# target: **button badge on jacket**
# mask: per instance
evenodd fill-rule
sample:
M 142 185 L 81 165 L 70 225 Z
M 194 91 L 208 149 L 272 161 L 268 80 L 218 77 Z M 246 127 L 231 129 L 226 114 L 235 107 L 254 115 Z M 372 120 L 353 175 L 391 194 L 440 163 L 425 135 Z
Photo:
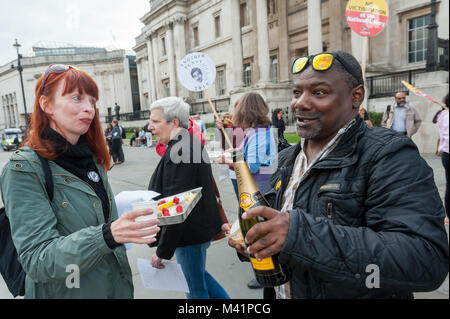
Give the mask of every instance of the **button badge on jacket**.
M 88 178 L 92 181 L 95 182 L 99 182 L 100 178 L 98 174 L 94 171 L 89 171 L 87 174 Z
M 276 185 L 275 188 L 275 189 L 277 192 L 280 188 L 282 184 L 282 182 L 283 181 L 279 180 Z

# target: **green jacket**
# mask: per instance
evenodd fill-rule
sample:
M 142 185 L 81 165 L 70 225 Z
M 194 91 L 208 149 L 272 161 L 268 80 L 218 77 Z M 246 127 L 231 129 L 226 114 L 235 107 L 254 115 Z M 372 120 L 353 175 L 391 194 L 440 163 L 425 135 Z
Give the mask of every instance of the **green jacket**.
M 16 247 L 20 261 L 26 273 L 25 298 L 133 298 L 132 276 L 124 245 L 111 250 L 103 239 L 102 227 L 105 222 L 100 199 L 89 185 L 53 162 L 49 161 L 54 183 L 54 198 L 50 204 L 45 187 L 44 173 L 36 153 L 28 147 L 24 147 L 14 153 L 3 169 L 0 180 L 2 197 L 11 226 L 13 241 Z M 114 220 L 118 218 L 113 194 L 108 182 L 107 176 L 102 167 L 98 165 L 98 170 L 106 188 L 111 206 L 110 219 Z M 76 288 L 77 280 L 77 267 L 79 271 L 79 288 Z

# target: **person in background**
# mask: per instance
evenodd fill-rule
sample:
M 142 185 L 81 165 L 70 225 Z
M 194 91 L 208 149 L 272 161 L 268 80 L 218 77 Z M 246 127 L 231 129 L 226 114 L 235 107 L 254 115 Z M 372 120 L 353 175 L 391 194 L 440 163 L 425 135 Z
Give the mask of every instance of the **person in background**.
M 411 138 L 418 130 L 422 122 L 422 120 L 416 109 L 408 104 L 406 101 L 406 94 L 403 92 L 399 92 L 395 94 L 395 103 L 392 109 L 389 105 L 383 115 L 381 126 L 387 128 L 388 128 L 405 135 Z
M 283 119 L 283 112 L 281 108 L 276 108 L 272 113 L 272 124 L 278 131 L 278 150 L 279 152 L 288 147 L 290 147 L 290 145 L 286 140 L 284 136 L 285 127 L 285 123 Z
M 206 136 L 206 127 L 204 121 L 202 120 L 201 119 L 199 114 L 195 114 L 197 115 L 193 116 L 193 119 L 199 127 L 203 135 Z
M 16 135 L 13 141 L 13 145 L 14 144 L 16 149 L 18 149 L 20 144 L 19 137 L 19 135 Z
M 181 266 L 189 287 L 189 293 L 186 294 L 189 299 L 229 299 L 228 295 L 221 285 L 213 278 L 206 269 L 207 250 L 213 238 L 220 232 L 223 221 L 220 215 L 214 188 L 211 166 L 209 162 L 204 160 L 207 158 L 206 150 L 200 140 L 188 131 L 190 106 L 178 97 L 169 97 L 154 102 L 150 107 L 151 111 L 149 128 L 158 141 L 167 147 L 151 178 L 148 189 L 162 194 L 158 199 L 202 187 L 202 197 L 193 209 L 187 219 L 182 223 L 160 227 L 161 231 L 157 236 L 157 248 L 151 259 L 152 266 L 159 269 L 164 268 L 163 260 L 170 260 L 175 253 L 177 261 Z M 194 153 L 195 150 L 199 150 L 203 156 Z
M 144 129 L 146 141 L 146 146 L 149 148 L 153 146 L 152 135 L 151 131 L 149 131 L 148 126 L 149 126 L 149 122 L 148 122 L 144 125 Z
M 220 140 L 223 150 L 226 151 L 230 146 L 226 142 L 225 136 L 223 135 L 222 128 L 224 129 L 226 133 L 229 137 L 233 144 L 232 148 L 238 148 L 242 143 L 245 135 L 245 131 L 241 129 L 237 128 L 233 126 L 233 121 L 231 113 L 226 113 L 222 115 L 219 121 L 216 121 L 216 127 L 218 131 L 220 136 Z M 222 164 L 228 164 L 228 175 L 231 181 L 236 197 L 239 203 L 239 196 L 237 184 L 236 177 L 232 163 L 225 163 L 224 156 L 215 162 Z M 234 110 L 236 110 L 240 100 L 236 100 L 234 104 Z
M 122 143 L 121 132 L 117 120 L 113 120 L 111 124 L 112 124 L 113 130 L 111 131 L 112 149 L 113 161 L 115 165 L 119 165 L 123 162 L 119 160 L 119 154 L 122 147 Z
M 108 123 L 106 128 L 104 132 L 105 138 L 108 148 L 110 156 L 110 158 L 114 158 L 113 155 L 112 138 L 112 133 L 113 127 L 111 123 Z
M 439 137 L 439 142 L 438 153 L 442 158 L 442 163 L 445 170 L 446 183 L 446 187 L 444 201 L 446 213 L 447 216 L 445 221 L 448 225 L 449 221 L 449 182 L 450 178 L 449 175 L 450 171 L 449 170 L 449 108 L 449 94 L 447 94 L 443 101 L 447 108 L 441 110 L 437 112 L 432 121 L 434 123 L 438 123 Z
M 371 120 L 367 111 L 364 107 L 361 106 L 359 110 L 359 114 L 361 118 L 362 118 L 369 127 L 373 127 L 374 126 Z
M 248 92 L 241 97 L 235 109 L 233 117 L 233 123 L 237 129 L 239 129 L 245 133 L 243 141 L 239 147 L 243 149 L 245 159 L 249 166 L 253 177 L 258 187 L 263 195 L 270 190 L 270 178 L 272 171 L 272 166 L 276 153 L 276 147 L 274 135 L 274 130 L 268 117 L 269 109 L 261 95 L 255 92 Z M 221 162 L 227 164 L 232 164 L 232 160 L 226 159 L 223 155 Z M 219 129 L 223 125 L 219 120 L 216 124 Z
M 157 233 L 160 228 L 146 229 L 157 224 L 157 219 L 137 224 L 135 218 L 156 213 L 149 209 L 129 211 L 118 218 L 114 195 L 107 179 L 107 172 L 110 167 L 110 158 L 103 134 L 96 105 L 99 95 L 98 86 L 87 73 L 69 66 L 57 64 L 47 68 L 36 84 L 34 108 L 31 119 L 30 132 L 22 147 L 12 155 L 9 162 L 4 166 L 0 180 L 2 197 L 10 224 L 12 237 L 21 264 L 26 274 L 25 287 L 25 298 L 45 299 L 88 298 L 133 298 L 134 292 L 132 277 L 124 243 L 151 244 L 155 238 L 143 238 Z M 46 190 L 44 174 L 39 157 L 47 160 L 53 175 L 54 195 L 51 203 Z M 69 265 L 76 265 L 79 270 L 78 287 L 67 286 L 67 279 L 71 273 L 67 271 Z
M 275 142 L 274 129 L 271 125 L 272 123 L 268 117 L 269 113 L 269 108 L 261 95 L 255 92 L 248 92 L 240 98 L 235 107 L 234 114 L 232 119 L 235 126 L 233 130 L 233 134 L 244 141 L 238 146 L 244 150 L 244 156 L 245 160 L 248 164 L 253 177 L 262 195 L 265 195 L 270 189 L 270 177 L 272 173 L 272 166 L 277 151 Z M 247 285 L 249 289 L 259 289 L 263 287 L 253 278 Z M 239 202 L 239 194 L 236 179 L 231 178 L 232 182 Z M 232 160 L 227 159 L 223 155 L 219 163 L 232 165 Z M 216 124 L 219 129 L 223 124 L 219 120 Z
M 140 127 L 138 135 L 139 145 L 144 146 L 145 146 L 146 139 L 144 130 L 145 129 L 141 128 Z
M 118 155 L 118 160 L 120 163 L 124 163 L 125 162 L 125 158 L 123 150 L 123 142 L 125 138 L 126 140 L 126 132 L 122 125 L 119 124 L 119 122 L 117 122 L 118 128 L 119 126 L 120 134 L 120 140 L 121 138 L 120 145 Z
M 139 135 L 136 129 L 133 129 L 133 131 L 132 135 L 130 139 L 130 146 L 133 146 L 133 144 L 139 136 Z
M 191 118 L 189 118 L 188 131 L 191 134 L 201 141 L 202 145 L 206 144 L 205 143 L 205 140 L 200 128 L 195 121 Z M 157 141 L 156 147 L 156 151 L 158 155 L 162 157 L 167 149 L 166 145 L 160 141 Z

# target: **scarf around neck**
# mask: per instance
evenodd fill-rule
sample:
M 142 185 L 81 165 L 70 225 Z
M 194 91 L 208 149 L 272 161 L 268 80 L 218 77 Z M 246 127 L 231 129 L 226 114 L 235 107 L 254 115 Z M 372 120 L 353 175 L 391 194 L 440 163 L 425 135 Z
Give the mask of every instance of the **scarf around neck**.
M 55 163 L 90 185 L 102 202 L 104 218 L 107 222 L 109 215 L 109 201 L 107 193 L 95 162 L 94 153 L 89 149 L 85 135 L 80 136 L 77 144 L 73 145 L 57 132 L 48 126 L 43 134 L 43 138 L 52 141 L 58 156 L 54 161 Z M 92 178 L 93 175 L 96 178 Z

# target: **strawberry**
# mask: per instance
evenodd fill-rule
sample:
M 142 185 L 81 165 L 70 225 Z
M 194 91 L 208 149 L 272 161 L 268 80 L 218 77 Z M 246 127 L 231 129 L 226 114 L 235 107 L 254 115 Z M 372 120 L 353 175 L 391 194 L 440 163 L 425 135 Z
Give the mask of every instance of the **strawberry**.
M 170 213 L 168 209 L 166 208 L 165 207 L 162 211 L 163 216 L 168 217 L 170 216 Z
M 179 214 L 183 213 L 183 206 L 182 205 L 178 205 L 176 208 L 176 212 Z
M 173 203 L 175 204 L 179 204 L 180 200 L 178 197 L 174 197 L 173 199 Z

